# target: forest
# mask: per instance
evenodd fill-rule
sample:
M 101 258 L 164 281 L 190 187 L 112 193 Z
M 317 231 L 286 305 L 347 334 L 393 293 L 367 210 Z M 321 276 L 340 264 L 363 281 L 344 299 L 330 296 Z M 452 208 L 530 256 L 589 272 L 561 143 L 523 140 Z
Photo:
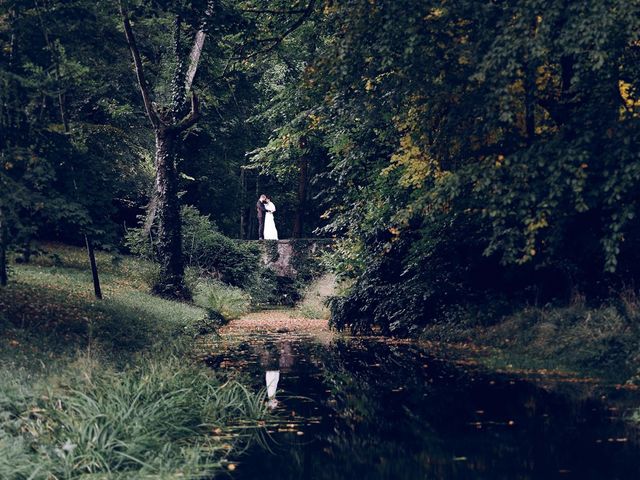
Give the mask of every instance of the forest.
M 345 305 L 377 323 L 364 293 L 370 284 L 382 314 L 395 313 L 404 318 L 398 330 L 435 318 L 460 305 L 499 295 L 525 302 L 565 300 L 578 293 L 595 302 L 636 282 L 636 201 L 639 171 L 636 149 L 638 130 L 638 17 L 634 1 L 622 8 L 615 2 L 472 2 L 331 2 L 293 6 L 283 2 L 143 2 L 129 6 L 146 94 L 143 102 L 117 4 L 76 1 L 47 2 L 9 1 L 2 8 L 2 250 L 20 250 L 26 260 L 36 238 L 83 244 L 85 234 L 100 249 L 123 249 L 125 233 L 143 221 L 158 224 L 176 222 L 173 203 L 193 206 L 229 238 L 257 238 L 253 203 L 263 189 L 278 199 L 284 237 L 319 236 L 339 238 L 334 268 L 342 275 L 359 279 Z M 199 118 L 175 130 L 171 190 L 159 211 L 154 190 L 156 145 L 147 105 L 169 119 L 188 115 L 190 98 L 197 99 Z M 207 42 L 197 65 L 190 65 L 191 39 L 199 31 Z M 402 295 L 384 294 L 401 278 Z M 415 315 L 405 316 L 406 299 Z M 384 327 L 396 330 L 394 320 Z
M 351 335 L 370 334 L 450 343 L 473 342 L 514 355 L 504 362 L 542 365 L 548 358 L 567 368 L 635 382 L 640 374 L 637 342 L 640 336 L 640 11 L 640 1 L 491 0 L 1 0 L 0 5 L 0 303 L 1 359 L 34 364 L 32 356 L 51 355 L 82 392 L 94 384 L 72 369 L 96 370 L 90 358 L 80 368 L 68 360 L 94 341 L 112 370 L 95 380 L 107 394 L 122 373 L 134 388 L 149 371 L 168 377 L 173 367 L 160 360 L 160 344 L 173 343 L 177 357 L 190 353 L 189 338 L 210 333 L 213 327 L 261 308 L 294 307 L 319 277 L 335 280 L 335 290 L 306 316 L 325 317 L 332 330 Z M 50 452 L 44 457 L 13 448 L 12 458 L 27 458 L 23 472 L 6 478 L 26 479 L 34 464 L 46 465 L 42 478 L 75 478 L 73 473 L 138 468 L 174 473 L 190 454 L 192 478 L 228 463 L 201 463 L 204 447 L 191 445 L 191 454 L 170 450 L 160 468 L 151 460 L 97 460 L 75 470 Z M 279 236 L 304 250 L 316 240 L 331 246 L 315 256 L 300 256 L 296 280 L 279 277 L 260 260 L 279 247 L 259 240 L 255 201 L 265 192 L 275 201 Z M 254 422 L 269 416 L 243 385 L 223 383 L 198 397 L 220 395 L 244 406 L 234 414 Z M 32 393 L 7 400 L 14 410 L 42 401 L 28 379 Z M 0 454 L 10 452 L 5 439 L 17 434 L 0 416 Z M 177 388 L 204 388 L 191 385 L 194 367 L 175 381 Z M 45 428 L 23 419 L 34 436 L 45 436 Z M 65 442 L 65 427 L 51 427 L 56 443 Z M 147 450 L 171 449 L 150 441 Z M 41 367 L 26 367 L 26 379 Z M 45 385 L 52 372 L 39 372 Z

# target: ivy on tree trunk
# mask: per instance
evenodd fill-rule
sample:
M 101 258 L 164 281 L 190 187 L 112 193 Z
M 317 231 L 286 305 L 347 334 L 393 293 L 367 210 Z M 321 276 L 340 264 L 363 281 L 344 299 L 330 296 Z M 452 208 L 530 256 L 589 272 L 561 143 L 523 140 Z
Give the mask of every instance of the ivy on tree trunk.
M 156 198 L 156 219 L 158 223 L 157 242 L 158 259 L 160 263 L 160 280 L 154 287 L 154 291 L 160 295 L 172 297 L 187 297 L 188 293 L 184 285 L 184 267 L 182 255 L 180 206 L 178 195 L 178 178 L 176 164 L 176 145 L 178 140 L 176 131 L 170 128 L 162 127 L 155 130 L 156 144 L 156 154 L 155 158 L 156 174 L 155 194 Z
M 155 188 L 150 215 L 154 217 L 148 223 L 155 221 L 158 225 L 157 246 L 157 254 L 160 267 L 160 275 L 153 288 L 156 293 L 171 298 L 185 299 L 189 297 L 189 292 L 184 283 L 184 264 L 182 255 L 180 205 L 178 194 L 177 156 L 181 141 L 181 134 L 197 122 L 199 116 L 198 101 L 195 93 L 191 90 L 191 108 L 187 114 L 181 117 L 184 110 L 188 91 L 194 78 L 206 35 L 202 28 L 196 33 L 190 57 L 191 61 L 187 76 L 182 58 L 181 31 L 182 18 L 178 14 L 175 20 L 174 45 L 176 64 L 172 82 L 173 97 L 169 108 L 159 108 L 152 102 L 140 54 L 125 3 L 121 1 L 119 5 L 126 38 L 132 55 L 135 70 L 146 113 L 153 127 L 156 141 L 155 168 Z M 210 7 L 204 14 L 203 25 L 212 11 Z

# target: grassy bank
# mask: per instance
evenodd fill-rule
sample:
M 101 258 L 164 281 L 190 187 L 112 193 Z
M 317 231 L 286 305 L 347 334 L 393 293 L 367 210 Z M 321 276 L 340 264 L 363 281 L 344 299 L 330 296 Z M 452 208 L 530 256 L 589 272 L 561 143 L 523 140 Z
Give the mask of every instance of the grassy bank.
M 98 258 L 105 299 L 99 302 L 93 298 L 91 279 L 82 250 L 58 245 L 46 245 L 44 254 L 34 258 L 29 265 L 12 264 L 11 284 L 0 291 L 0 479 L 99 478 L 199 478 L 233 466 L 231 460 L 249 439 L 247 425 L 254 425 L 266 416 L 263 394 L 251 392 L 242 385 L 216 375 L 192 360 L 191 350 L 194 338 L 208 322 L 208 311 L 197 306 L 163 300 L 148 294 L 148 280 L 154 272 L 149 264 L 128 257 L 99 253 Z
M 571 371 L 584 375 L 601 377 L 605 380 L 616 382 L 637 381 L 640 370 L 640 353 L 637 348 L 640 343 L 640 301 L 633 293 L 628 292 L 606 305 L 595 308 L 587 305 L 579 299 L 569 306 L 529 307 L 489 325 L 477 322 L 472 317 L 465 324 L 449 325 L 434 325 L 425 330 L 423 339 L 468 344 L 481 348 L 480 358 L 485 363 L 494 368 L 535 369 Z

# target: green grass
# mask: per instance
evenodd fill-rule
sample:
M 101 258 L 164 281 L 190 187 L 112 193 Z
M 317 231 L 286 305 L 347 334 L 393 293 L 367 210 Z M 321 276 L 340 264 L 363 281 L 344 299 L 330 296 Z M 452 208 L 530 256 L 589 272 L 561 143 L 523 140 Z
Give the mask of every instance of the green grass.
M 0 291 L 0 307 L 4 320 L 0 325 L 6 336 L 20 342 L 13 348 L 20 350 L 21 340 L 28 339 L 30 344 L 41 344 L 49 339 L 52 352 L 72 353 L 79 348 L 92 347 L 123 358 L 140 351 L 146 351 L 168 345 L 176 346 L 189 338 L 184 334 L 195 333 L 198 325 L 206 316 L 206 310 L 193 305 L 165 300 L 149 294 L 149 285 L 144 280 L 145 272 L 152 268 L 144 262 L 123 256 L 115 265 L 105 253 L 98 256 L 104 295 L 104 301 L 94 299 L 90 273 L 79 257 L 81 250 L 55 246 L 56 267 L 48 256 L 36 257 L 31 265 L 14 265 L 10 284 Z
M 80 359 L 59 373 L 52 386 L 36 388 L 26 381 L 10 380 L 2 398 L 3 415 L 0 428 L 0 479 L 42 478 L 105 478 L 198 478 L 223 467 L 230 452 L 239 449 L 248 439 L 242 424 L 259 421 L 267 415 L 263 394 L 255 395 L 239 383 L 222 381 L 201 368 L 186 365 L 176 356 L 164 360 L 146 359 L 133 368 L 122 371 L 105 368 L 90 358 Z M 214 435 L 225 430 L 226 436 Z M 244 431 L 245 435 L 232 435 Z
M 325 274 L 314 280 L 306 289 L 302 298 L 297 307 L 297 311 L 302 317 L 313 319 L 322 319 L 329 320 L 331 315 L 330 309 L 327 304 L 327 300 L 331 297 L 337 294 L 338 285 L 335 276 L 329 274 Z
M 100 301 L 93 299 L 91 279 L 82 250 L 58 245 L 45 245 L 50 253 L 37 257 L 29 265 L 12 265 L 11 284 L 0 291 L 0 478 L 9 480 L 92 478 L 116 479 L 169 478 L 200 478 L 214 475 L 244 446 L 258 421 L 267 416 L 263 392 L 251 392 L 242 385 L 215 375 L 194 359 L 193 342 L 207 316 L 207 311 L 198 306 L 164 300 L 149 294 L 148 278 L 154 267 L 136 259 L 99 253 L 98 260 L 105 299 Z
M 226 285 L 218 281 L 211 280 L 207 281 L 200 281 L 197 285 L 195 291 L 194 302 L 201 307 L 215 315 L 219 314 L 227 321 L 239 318 L 250 310 L 251 298 L 244 292 L 238 288 Z
M 488 326 L 475 323 L 470 319 L 466 324 L 458 323 L 451 325 L 435 325 L 426 329 L 424 339 L 457 343 L 468 343 L 481 347 L 490 347 L 480 356 L 483 362 L 493 368 L 538 369 L 571 371 L 616 382 L 621 382 L 640 377 L 640 356 L 637 347 L 640 341 L 640 303 L 633 294 L 626 292 L 617 299 L 600 307 L 589 307 L 582 300 L 563 307 L 529 307 Z

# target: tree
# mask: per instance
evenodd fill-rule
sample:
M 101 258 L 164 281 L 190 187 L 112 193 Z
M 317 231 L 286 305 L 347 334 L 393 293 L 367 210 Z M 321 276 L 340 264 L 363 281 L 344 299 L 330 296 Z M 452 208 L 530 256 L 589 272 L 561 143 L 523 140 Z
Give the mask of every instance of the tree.
M 178 297 L 187 297 L 183 282 L 183 271 L 178 192 L 179 178 L 177 164 L 182 146 L 183 133 L 195 124 L 200 116 L 197 97 L 192 89 L 192 83 L 199 65 L 210 20 L 215 17 L 220 32 L 230 33 L 239 25 L 239 38 L 232 38 L 229 57 L 221 75 L 225 76 L 236 62 L 241 62 L 275 51 L 287 37 L 299 28 L 313 11 L 315 1 L 311 0 L 304 9 L 292 9 L 246 8 L 241 4 L 236 15 L 222 3 L 216 1 L 202 2 L 189 2 L 176 6 L 169 4 L 159 7 L 173 17 L 173 54 L 172 97 L 163 108 L 152 102 L 151 93 L 126 4 L 120 1 L 120 12 L 128 45 L 130 49 L 146 114 L 152 126 L 156 142 L 155 166 L 156 174 L 156 184 L 148 226 L 153 221 L 158 222 L 157 249 L 161 267 L 160 280 L 155 289 L 160 294 Z M 188 69 L 183 46 L 183 25 L 194 42 L 190 50 Z M 191 107 L 189 113 L 185 112 L 185 98 L 191 94 Z M 224 12 L 232 12 L 226 17 L 228 23 L 223 25 L 224 16 Z M 282 19 L 293 18 L 290 22 Z
M 332 182 L 321 194 L 330 204 L 327 234 L 340 236 L 334 261 L 339 273 L 358 279 L 336 316 L 338 326 L 379 324 L 387 333 L 406 334 L 434 319 L 451 318 L 464 306 L 507 294 L 516 302 L 568 298 L 576 289 L 594 298 L 605 296 L 610 287 L 640 278 L 636 241 L 640 241 L 637 200 L 640 167 L 633 146 L 639 137 L 638 108 L 638 3 L 592 2 L 529 0 L 483 4 L 473 1 L 434 2 L 348 0 L 327 5 L 324 12 L 327 46 L 310 60 L 308 80 L 316 108 L 318 141 L 330 157 L 329 171 L 322 176 Z M 292 125 L 286 120 L 263 153 L 286 143 Z M 298 104 L 287 120 L 305 112 L 307 106 Z
M 251 67 L 261 75 L 259 86 L 261 101 L 254 108 L 250 123 L 264 126 L 264 144 L 250 153 L 250 167 L 260 175 L 270 188 L 275 188 L 279 193 L 279 210 L 285 213 L 279 218 L 291 218 L 290 232 L 293 239 L 312 234 L 323 222 L 320 217 L 326 205 L 322 198 L 316 197 L 324 189 L 322 174 L 327 171 L 328 155 L 320 125 L 322 120 L 318 113 L 323 102 L 322 91 L 313 85 L 313 69 L 318 58 L 325 54 L 329 42 L 328 29 L 321 14 L 315 13 L 270 55 L 255 62 Z
M 59 63 L 54 62 L 56 75 L 50 75 L 40 64 L 51 65 L 51 56 L 42 56 L 40 52 L 53 49 L 46 32 L 38 28 L 39 8 L 28 2 L 16 1 L 2 6 L 1 14 L 8 22 L 0 24 L 0 36 L 10 38 L 7 49 L 3 49 L 0 66 L 0 80 L 2 84 L 0 91 L 0 156 L 2 168 L 0 174 L 0 283 L 7 284 L 7 253 L 10 248 L 22 248 L 22 261 L 28 262 L 31 254 L 31 242 L 35 234 L 52 220 L 77 226 L 85 226 L 90 222 L 86 210 L 77 202 L 68 198 L 65 191 L 54 185 L 62 158 L 69 155 L 71 150 L 66 128 L 61 133 L 49 125 L 49 113 L 46 104 L 52 90 L 61 92 Z M 67 127 L 63 108 L 55 111 L 62 114 L 63 122 Z M 32 47 L 38 45 L 44 46 L 42 51 Z
M 213 2 L 209 2 L 200 16 L 200 24 L 194 35 L 188 71 L 185 66 L 182 30 L 187 7 L 174 11 L 174 68 L 172 82 L 173 93 L 170 104 L 166 106 L 160 106 L 153 103 L 136 39 L 131 24 L 126 3 L 121 0 L 119 6 L 127 42 L 130 49 L 141 95 L 143 100 L 145 111 L 154 131 L 156 148 L 155 155 L 155 188 L 151 216 L 158 220 L 157 249 L 161 272 L 154 290 L 161 295 L 178 298 L 187 298 L 189 294 L 184 282 L 184 265 L 182 255 L 180 206 L 178 195 L 178 177 L 177 164 L 181 135 L 196 123 L 199 117 L 198 98 L 191 88 L 197 69 L 206 36 L 207 21 L 213 12 Z M 188 93 L 191 97 L 190 110 L 185 114 L 185 106 Z
M 65 101 L 65 91 L 61 81 L 61 53 L 59 50 L 59 45 L 52 43 L 48 30 L 43 20 L 43 15 L 37 3 L 35 3 L 36 10 L 47 50 L 48 50 L 51 56 L 51 61 L 53 65 L 53 74 L 57 90 L 57 101 L 64 134 L 69 136 L 70 132 L 69 120 Z M 94 247 L 93 240 L 85 230 L 84 238 L 91 270 L 94 290 L 94 294 L 97 299 L 102 299 L 102 295 L 97 264 L 94 251 Z M 77 197 L 78 192 L 77 183 L 74 176 L 74 191 Z

